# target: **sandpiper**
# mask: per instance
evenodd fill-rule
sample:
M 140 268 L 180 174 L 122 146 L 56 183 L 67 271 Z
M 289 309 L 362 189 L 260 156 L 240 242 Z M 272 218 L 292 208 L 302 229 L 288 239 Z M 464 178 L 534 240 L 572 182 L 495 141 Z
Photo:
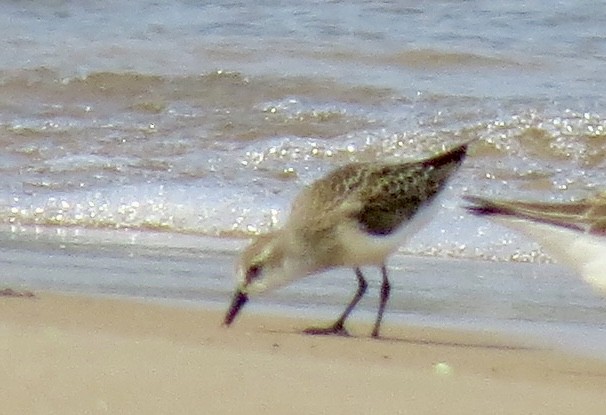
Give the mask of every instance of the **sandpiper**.
M 573 202 L 556 203 L 494 200 L 476 196 L 465 196 L 466 201 L 473 203 L 466 208 L 475 215 L 489 217 L 497 222 L 531 237 L 543 246 L 556 260 L 572 268 L 589 284 L 606 294 L 606 191 L 589 198 Z
M 230 325 L 250 296 L 283 286 L 298 278 L 336 267 L 353 267 L 358 284 L 356 293 L 339 318 L 328 328 L 308 328 L 304 333 L 348 335 L 343 323 L 367 290 L 367 283 L 359 267 L 367 265 L 381 267 L 382 277 L 379 308 L 372 334 L 377 338 L 385 307 L 390 294 L 390 284 L 385 263 L 387 258 L 426 222 L 430 205 L 435 205 L 435 199 L 465 158 L 468 144 L 465 143 L 434 157 L 417 161 L 398 163 L 367 162 L 349 164 L 335 170 L 303 190 L 294 201 L 290 216 L 282 229 L 260 236 L 243 252 L 238 265 L 238 284 L 231 304 L 224 319 L 224 325 Z

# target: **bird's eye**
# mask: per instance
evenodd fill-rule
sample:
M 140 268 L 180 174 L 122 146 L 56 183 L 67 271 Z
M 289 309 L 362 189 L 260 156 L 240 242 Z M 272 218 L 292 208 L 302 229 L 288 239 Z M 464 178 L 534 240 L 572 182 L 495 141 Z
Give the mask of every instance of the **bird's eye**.
M 250 283 L 259 277 L 261 271 L 261 267 L 258 265 L 252 265 L 247 269 L 245 279 L 246 284 Z

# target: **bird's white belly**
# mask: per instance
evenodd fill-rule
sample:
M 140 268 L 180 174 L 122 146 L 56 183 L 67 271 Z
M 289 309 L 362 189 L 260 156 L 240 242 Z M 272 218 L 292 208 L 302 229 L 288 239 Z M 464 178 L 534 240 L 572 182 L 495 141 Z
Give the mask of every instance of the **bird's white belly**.
M 396 250 L 404 241 L 396 239 L 390 236 L 372 236 L 358 229 L 350 229 L 342 229 L 339 234 L 340 238 L 343 242 L 343 257 L 342 259 L 343 265 L 355 266 L 372 265 L 379 265 L 385 262 L 386 258 Z
M 495 221 L 530 236 L 543 246 L 548 253 L 561 263 L 568 266 L 579 273 L 583 279 L 606 295 L 606 239 L 601 237 L 558 226 L 509 217 L 494 217 Z

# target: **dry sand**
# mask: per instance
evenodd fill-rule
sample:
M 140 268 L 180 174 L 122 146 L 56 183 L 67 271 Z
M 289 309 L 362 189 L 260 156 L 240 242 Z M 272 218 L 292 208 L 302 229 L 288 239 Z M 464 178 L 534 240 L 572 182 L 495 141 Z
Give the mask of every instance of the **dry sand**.
M 576 356 L 525 341 L 494 334 L 400 326 L 385 326 L 384 339 L 376 340 L 365 337 L 371 327 L 353 325 L 354 338 L 316 337 L 298 334 L 310 321 L 254 315 L 246 312 L 229 330 L 219 326 L 223 314 L 216 311 L 180 308 L 139 302 L 37 292 L 35 297 L 8 294 L 0 297 L 0 414 L 13 414 L 289 414 L 603 414 L 606 401 L 606 362 Z

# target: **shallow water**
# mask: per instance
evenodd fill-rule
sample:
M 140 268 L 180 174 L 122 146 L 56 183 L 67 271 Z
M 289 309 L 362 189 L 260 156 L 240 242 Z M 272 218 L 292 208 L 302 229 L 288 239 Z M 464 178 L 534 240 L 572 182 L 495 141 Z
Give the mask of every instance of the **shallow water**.
M 606 359 L 606 299 L 598 296 L 565 269 L 553 264 L 482 262 L 477 260 L 436 258 L 397 254 L 389 262 L 392 293 L 385 317 L 385 324 L 406 324 L 497 331 L 532 339 L 548 345 Z M 45 290 L 125 297 L 184 306 L 226 310 L 233 290 L 232 272 L 234 259 L 243 241 L 164 233 L 125 231 L 80 231 L 69 235 L 49 228 L 27 233 L 0 232 L 0 261 L 3 284 L 20 289 Z M 242 313 L 266 313 L 318 319 L 329 322 L 342 312 L 357 287 L 351 269 L 340 269 L 309 277 L 265 296 L 252 298 Z M 349 319 L 374 322 L 378 302 L 380 275 L 377 269 L 364 268 L 370 289 Z
M 168 246 L 180 238 L 224 237 L 226 241 L 241 239 L 281 225 L 298 190 L 335 167 L 355 160 L 415 159 L 465 140 L 479 139 L 452 185 L 435 220 L 400 251 L 405 254 L 472 260 L 485 269 L 493 269 L 487 260 L 542 263 L 551 261 L 537 245 L 509 231 L 468 215 L 460 208 L 462 193 L 542 200 L 570 200 L 587 196 L 601 188 L 606 178 L 605 157 L 606 37 L 600 34 L 606 22 L 599 3 L 584 1 L 498 3 L 479 1 L 390 2 L 344 1 L 197 4 L 189 1 L 157 2 L 139 0 L 130 2 L 13 2 L 0 5 L 0 146 L 0 222 L 7 241 L 3 251 L 15 256 L 31 242 L 51 233 L 63 244 L 87 246 L 90 230 L 101 231 L 109 245 L 122 246 L 124 235 L 140 235 L 127 242 L 129 247 L 148 246 L 141 235 L 160 231 L 164 237 L 153 243 Z M 524 321 L 529 303 L 554 322 L 577 324 L 577 316 L 593 309 L 580 324 L 601 325 L 604 304 L 577 279 L 570 277 L 528 282 L 528 289 L 552 292 L 528 301 L 514 279 L 493 280 L 486 270 L 490 283 L 476 275 L 441 281 L 439 287 L 419 287 L 413 277 L 399 288 L 407 292 L 405 313 L 444 319 L 438 308 L 452 296 L 455 314 L 464 320 L 482 313 L 471 306 L 489 297 L 496 283 L 501 295 L 494 299 L 492 321 Z M 133 295 L 133 287 L 121 283 L 124 274 L 107 275 L 111 292 Z M 171 282 L 161 277 L 155 282 L 140 282 L 145 295 L 168 290 Z M 214 289 L 191 279 L 192 299 Z M 323 289 L 333 284 L 330 278 L 308 279 L 311 289 Z M 170 261 L 195 268 L 202 254 L 192 254 L 191 260 Z M 63 287 L 84 287 L 75 277 Z M 148 266 L 171 274 L 159 261 Z M 14 275 L 24 284 L 36 274 L 22 275 Z M 232 267 L 215 272 L 227 279 Z M 61 271 L 51 280 L 62 282 Z

